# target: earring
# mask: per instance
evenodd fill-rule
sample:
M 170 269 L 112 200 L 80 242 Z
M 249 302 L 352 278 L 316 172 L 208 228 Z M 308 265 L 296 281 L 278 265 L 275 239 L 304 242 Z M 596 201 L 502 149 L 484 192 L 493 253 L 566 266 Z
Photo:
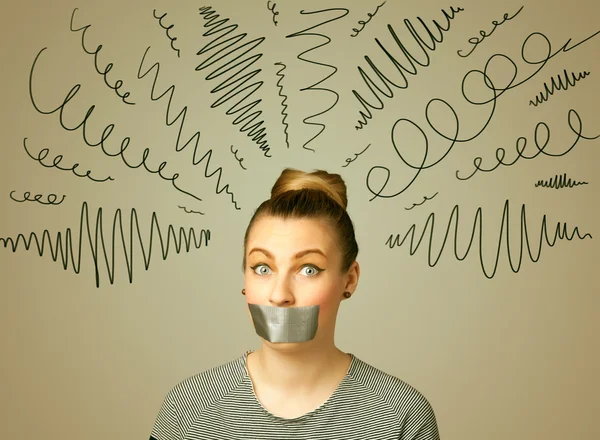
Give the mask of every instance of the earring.
M 246 294 L 245 289 L 242 289 L 241 293 L 244 295 Z
M 343 294 L 344 297 L 346 298 L 350 298 L 352 294 L 350 292 L 346 291 Z

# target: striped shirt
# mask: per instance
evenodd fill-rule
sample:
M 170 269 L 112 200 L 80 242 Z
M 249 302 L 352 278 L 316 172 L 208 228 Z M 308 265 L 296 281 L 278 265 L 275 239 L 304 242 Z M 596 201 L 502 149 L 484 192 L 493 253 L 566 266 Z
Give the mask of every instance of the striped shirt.
M 319 407 L 299 417 L 290 419 L 277 416 L 265 409 L 257 398 L 246 365 L 248 350 L 240 357 L 223 365 L 209 369 L 179 382 L 168 392 L 160 409 L 149 440 L 193 440 L 210 439 L 247 440 L 251 439 L 296 440 L 300 439 L 327 440 L 440 440 L 434 411 L 425 397 L 417 390 L 405 382 L 362 361 L 350 353 L 351 361 L 347 373 L 330 397 Z

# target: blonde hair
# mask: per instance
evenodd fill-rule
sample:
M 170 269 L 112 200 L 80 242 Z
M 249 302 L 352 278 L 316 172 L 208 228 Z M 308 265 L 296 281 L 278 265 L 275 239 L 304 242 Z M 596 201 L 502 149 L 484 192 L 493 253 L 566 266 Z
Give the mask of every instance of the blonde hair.
M 332 228 L 337 238 L 337 243 L 342 252 L 342 271 L 347 271 L 355 260 L 358 253 L 358 245 L 355 238 L 354 227 L 346 209 L 348 204 L 346 185 L 340 175 L 318 170 L 309 173 L 294 169 L 285 168 L 271 189 L 271 198 L 263 202 L 256 210 L 246 230 L 244 241 L 244 268 L 246 263 L 246 247 L 253 224 L 260 218 L 264 216 L 271 216 L 285 219 L 290 218 L 318 218 L 327 221 Z

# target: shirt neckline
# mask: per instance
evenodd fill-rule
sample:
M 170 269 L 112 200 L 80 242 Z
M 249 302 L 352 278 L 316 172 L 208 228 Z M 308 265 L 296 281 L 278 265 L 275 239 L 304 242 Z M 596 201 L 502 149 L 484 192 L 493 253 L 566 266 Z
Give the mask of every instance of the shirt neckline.
M 347 382 L 352 372 L 357 361 L 357 359 L 353 353 L 348 353 L 351 357 L 351 361 L 345 375 L 329 397 L 318 407 L 300 416 L 293 418 L 287 418 L 275 415 L 265 408 L 257 397 L 254 388 L 247 366 L 247 356 L 255 350 L 246 350 L 241 357 L 241 361 L 244 369 L 245 379 L 251 387 L 253 399 L 266 415 L 270 418 L 284 424 L 295 424 L 303 422 L 317 414 L 327 407 L 330 406 Z

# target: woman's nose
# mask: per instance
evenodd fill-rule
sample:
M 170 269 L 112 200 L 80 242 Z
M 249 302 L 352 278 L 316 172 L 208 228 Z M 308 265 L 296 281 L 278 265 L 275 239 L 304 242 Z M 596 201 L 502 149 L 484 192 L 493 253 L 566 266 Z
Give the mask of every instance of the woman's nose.
M 295 303 L 295 298 L 291 284 L 289 280 L 285 277 L 281 275 L 275 282 L 270 292 L 269 297 L 269 301 L 272 305 L 280 307 L 285 306 L 291 305 Z

